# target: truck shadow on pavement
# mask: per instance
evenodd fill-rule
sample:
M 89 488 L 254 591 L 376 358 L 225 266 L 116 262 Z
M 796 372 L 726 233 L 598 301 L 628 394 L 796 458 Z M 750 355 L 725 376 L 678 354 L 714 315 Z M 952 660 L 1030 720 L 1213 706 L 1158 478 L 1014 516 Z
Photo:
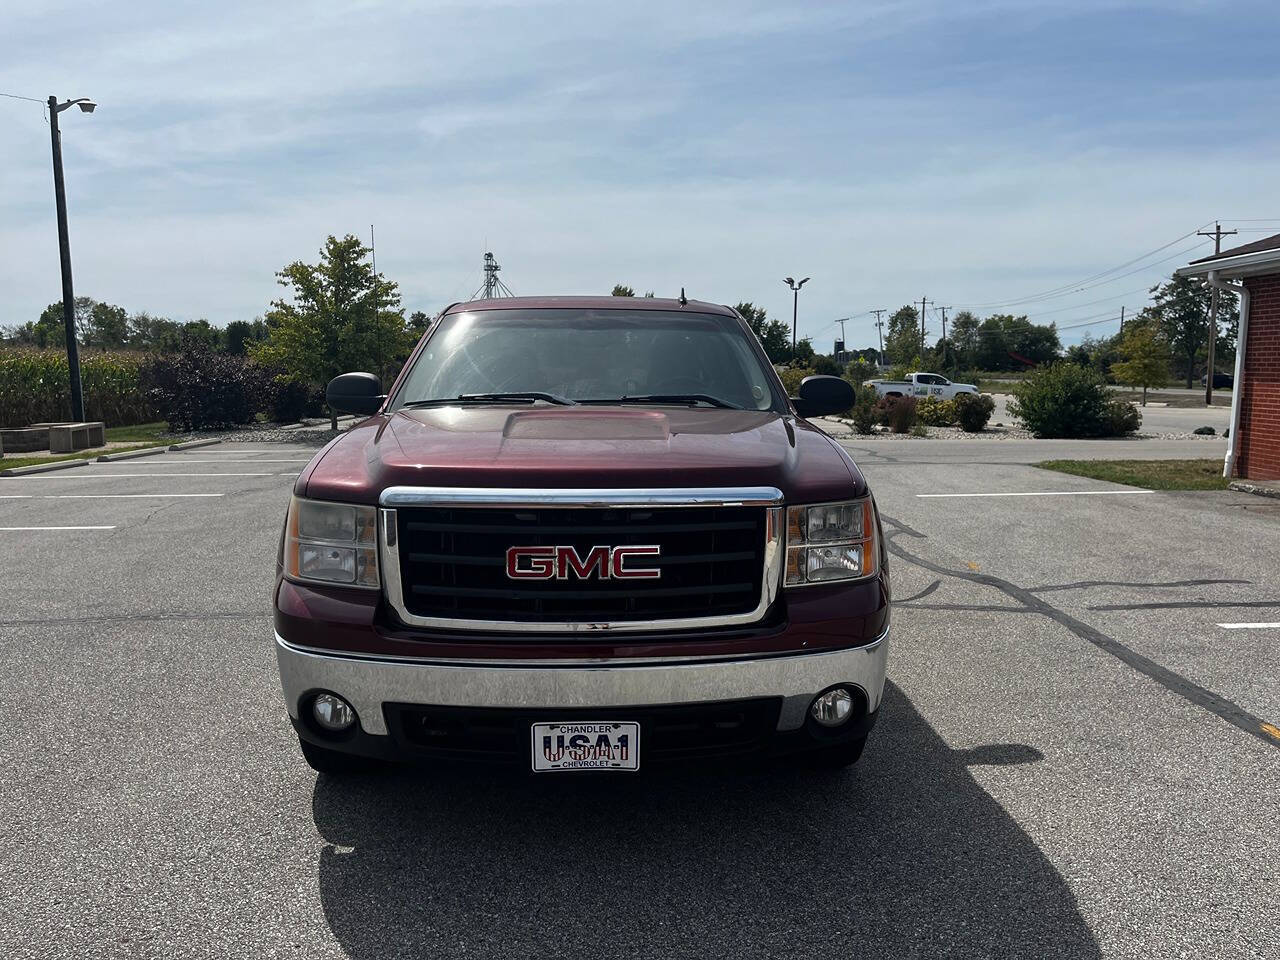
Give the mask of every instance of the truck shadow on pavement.
M 833 774 L 784 769 L 644 777 L 516 777 L 445 771 L 402 773 L 364 781 L 319 777 L 312 802 L 315 822 L 325 842 L 318 865 L 322 907 L 339 944 L 353 957 L 450 956 L 823 956 L 1096 957 L 1101 954 L 1065 883 L 1030 838 L 970 776 L 969 764 L 1038 762 L 1042 755 L 1027 745 L 997 745 L 953 752 L 897 688 L 889 684 L 880 722 L 857 769 Z

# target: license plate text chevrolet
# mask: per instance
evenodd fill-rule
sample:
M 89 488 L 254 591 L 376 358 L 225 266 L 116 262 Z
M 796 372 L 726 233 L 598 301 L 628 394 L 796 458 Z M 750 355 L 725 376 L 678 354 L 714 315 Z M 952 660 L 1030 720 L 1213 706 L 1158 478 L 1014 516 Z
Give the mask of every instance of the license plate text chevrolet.
M 806 418 L 848 410 L 853 388 L 836 377 L 809 376 L 791 398 L 744 320 L 732 308 L 682 299 L 549 297 L 484 300 L 455 304 L 435 319 L 388 390 L 371 373 L 345 373 L 328 384 L 329 405 L 367 418 L 322 448 L 297 478 L 282 532 L 275 583 L 275 644 L 285 702 L 307 762 L 322 773 L 358 773 L 389 761 L 475 760 L 538 773 L 618 772 L 725 757 L 794 755 L 823 766 L 855 763 L 878 716 L 884 684 L 890 617 L 890 582 L 879 516 L 869 488 L 849 454 Z

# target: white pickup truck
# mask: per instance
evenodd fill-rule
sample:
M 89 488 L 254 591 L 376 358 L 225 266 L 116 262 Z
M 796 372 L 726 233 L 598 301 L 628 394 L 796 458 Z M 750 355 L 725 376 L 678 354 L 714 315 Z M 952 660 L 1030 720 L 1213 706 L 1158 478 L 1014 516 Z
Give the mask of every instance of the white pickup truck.
M 917 372 L 910 374 L 906 380 L 871 380 L 867 383 L 874 387 L 878 396 L 899 396 L 932 397 L 940 399 L 948 399 L 962 393 L 978 393 L 976 386 L 971 384 L 955 383 L 938 374 Z

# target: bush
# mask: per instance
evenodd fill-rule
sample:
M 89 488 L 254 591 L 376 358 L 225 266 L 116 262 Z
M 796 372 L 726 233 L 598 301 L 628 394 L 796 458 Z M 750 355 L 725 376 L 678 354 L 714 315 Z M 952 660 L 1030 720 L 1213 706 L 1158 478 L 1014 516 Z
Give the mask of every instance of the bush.
M 878 372 L 875 366 L 868 361 L 860 357 L 850 362 L 846 365 L 843 377 L 854 385 L 859 386 L 867 380 L 876 376 Z
M 910 397 L 883 397 L 875 404 L 875 413 L 879 422 L 887 426 L 893 433 L 902 434 L 907 433 L 917 421 L 917 401 Z
M 793 367 L 778 371 L 788 396 L 797 397 L 801 381 L 807 377 L 815 375 L 815 370 L 805 367 Z
M 1215 428 L 1211 426 L 1202 426 L 1194 430 L 1193 433 L 1197 435 L 1203 435 L 1212 436 L 1216 434 Z
M 1110 409 L 1112 397 L 1101 375 L 1094 370 L 1065 362 L 1039 368 L 1014 387 L 1009 409 L 1037 437 L 1062 438 L 1096 437 L 1115 435 L 1116 426 L 1126 424 L 1128 415 Z
M 68 364 L 64 351 L 0 347 L 0 427 L 20 427 L 37 422 L 69 421 L 71 416 Z M 156 413 L 141 387 L 140 374 L 148 358 L 145 354 L 127 351 L 86 352 L 81 357 L 81 378 L 86 419 L 114 426 L 150 422 L 156 419 Z
M 957 408 L 956 401 L 952 399 L 943 400 L 933 397 L 924 397 L 917 401 L 917 414 L 921 423 L 930 426 L 951 426 L 957 422 Z
M 324 416 L 325 398 L 323 390 L 297 378 L 286 375 L 277 375 L 274 379 L 269 412 L 271 419 L 278 423 L 294 423 L 308 417 Z
M 956 395 L 953 402 L 960 427 L 966 432 L 981 432 L 987 424 L 995 408 L 995 403 L 992 397 L 982 394 L 961 393 Z
M 874 426 L 877 422 L 876 403 L 876 395 L 873 388 L 859 387 L 856 392 L 856 400 L 849 412 L 849 416 L 857 433 L 863 435 L 871 435 Z
M 251 422 L 257 414 L 271 403 L 273 392 L 271 378 L 263 369 L 241 357 L 216 353 L 206 345 L 190 344 L 181 353 L 156 356 L 143 372 L 143 383 L 160 416 L 167 421 L 171 430 L 182 431 L 227 427 Z
M 927 427 L 921 423 L 917 423 L 909 430 L 911 437 L 921 438 L 925 438 L 929 436 Z
M 1141 424 L 1141 415 L 1137 407 L 1131 402 L 1118 398 L 1113 397 L 1108 400 L 1106 412 L 1107 436 L 1123 436 L 1137 431 Z

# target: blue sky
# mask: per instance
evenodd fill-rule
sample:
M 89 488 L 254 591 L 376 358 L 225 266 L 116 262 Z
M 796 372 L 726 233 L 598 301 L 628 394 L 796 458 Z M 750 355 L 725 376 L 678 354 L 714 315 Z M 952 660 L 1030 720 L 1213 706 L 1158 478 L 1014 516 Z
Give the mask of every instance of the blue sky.
M 813 277 L 801 296 L 800 329 L 826 350 L 844 315 L 852 346 L 875 342 L 869 310 L 925 297 L 954 308 L 1019 299 L 1105 271 L 1220 217 L 1247 241 L 1280 229 L 1276 55 L 1280 6 L 1271 2 L 1072 2 L 682 3 L 335 3 L 291 4 L 53 3 L 6 9 L 0 92 L 38 98 L 91 96 L 101 104 L 94 115 L 62 114 L 77 293 L 184 320 L 203 316 L 218 324 L 260 315 L 277 292 L 273 272 L 291 259 L 313 259 L 326 234 L 377 230 L 379 269 L 400 283 L 407 308 L 432 311 L 474 292 L 484 249 L 494 250 L 515 293 L 605 293 L 615 283 L 720 301 L 751 300 L 790 320 L 786 275 Z M 40 105 L 0 97 L 0 325 L 32 320 L 60 291 L 47 128 Z M 1144 288 L 1190 257 L 1191 238 L 1137 264 L 1138 273 L 1016 309 L 1067 326 L 1142 306 Z M 1064 331 L 1064 341 L 1117 328 L 1107 323 Z

